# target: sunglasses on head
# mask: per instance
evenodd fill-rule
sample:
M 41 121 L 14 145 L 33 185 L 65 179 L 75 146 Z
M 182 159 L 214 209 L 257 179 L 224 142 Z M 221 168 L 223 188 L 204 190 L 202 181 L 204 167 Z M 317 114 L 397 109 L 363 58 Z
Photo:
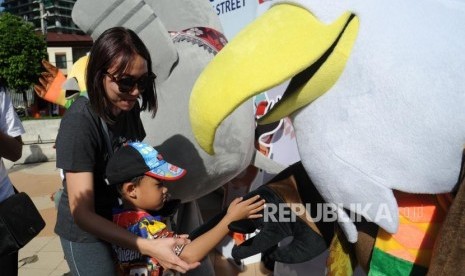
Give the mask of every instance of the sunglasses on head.
M 122 93 L 129 93 L 134 90 L 136 84 L 138 89 L 142 94 L 149 85 L 153 85 L 153 82 L 156 77 L 156 75 L 152 72 L 149 73 L 138 78 L 135 78 L 131 76 L 124 76 L 120 78 L 115 77 L 114 75 L 108 72 L 104 73 L 114 82 L 118 85 L 119 91 Z

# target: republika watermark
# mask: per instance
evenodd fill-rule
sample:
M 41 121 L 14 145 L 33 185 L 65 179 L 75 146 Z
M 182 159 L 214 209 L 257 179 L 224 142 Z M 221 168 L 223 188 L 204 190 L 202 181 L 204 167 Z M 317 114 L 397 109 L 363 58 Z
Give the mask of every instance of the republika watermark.
M 275 204 L 267 203 L 266 204 L 263 215 L 264 222 L 295 222 L 297 217 L 303 218 L 309 221 L 338 222 L 362 222 L 364 217 L 370 221 L 379 221 L 383 220 L 392 221 L 393 217 L 387 204 L 357 203 L 350 204 L 344 209 L 349 209 L 352 211 L 342 214 L 344 208 L 343 204 L 325 203 L 312 204 L 288 203 Z M 414 213 L 408 216 L 420 217 L 424 214 L 421 206 L 410 210 Z

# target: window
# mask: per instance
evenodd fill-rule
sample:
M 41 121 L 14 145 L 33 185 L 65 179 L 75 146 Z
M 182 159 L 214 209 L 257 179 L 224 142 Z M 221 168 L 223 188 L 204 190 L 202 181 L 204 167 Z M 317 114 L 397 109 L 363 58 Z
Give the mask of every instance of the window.
M 67 69 L 67 65 L 66 54 L 60 53 L 56 53 L 55 55 L 56 67 L 62 69 Z

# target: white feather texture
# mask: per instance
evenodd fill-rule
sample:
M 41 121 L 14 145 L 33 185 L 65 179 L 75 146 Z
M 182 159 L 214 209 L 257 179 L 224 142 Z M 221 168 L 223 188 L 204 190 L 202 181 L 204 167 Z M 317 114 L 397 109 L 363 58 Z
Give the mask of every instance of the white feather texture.
M 392 193 L 393 189 L 411 193 L 444 193 L 453 190 L 458 178 L 462 152 L 465 141 L 465 90 L 462 82 L 465 77 L 465 1 L 407 1 L 403 0 L 385 1 L 329 1 L 310 0 L 293 2 L 302 5 L 324 22 L 331 22 L 348 10 L 359 17 L 360 27 L 358 36 L 344 72 L 334 86 L 324 95 L 297 113 L 294 122 L 300 156 L 305 167 L 320 192 L 327 201 L 343 205 L 350 210 L 350 203 L 373 204 L 368 211 L 369 218 L 391 233 L 395 232 L 398 226 L 397 205 Z M 357 241 L 357 233 L 351 223 L 341 223 L 351 243 Z M 380 208 L 385 208 L 383 214 L 390 213 L 392 217 L 379 219 Z

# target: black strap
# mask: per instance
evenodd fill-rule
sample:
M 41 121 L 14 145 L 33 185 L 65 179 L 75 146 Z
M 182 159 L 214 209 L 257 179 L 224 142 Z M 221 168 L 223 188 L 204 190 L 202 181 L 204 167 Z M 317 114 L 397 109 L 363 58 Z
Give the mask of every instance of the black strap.
M 102 131 L 103 129 L 104 143 L 106 144 L 108 153 L 108 157 L 111 157 L 113 153 L 109 134 L 107 125 L 105 121 L 94 112 L 92 108 L 90 108 L 91 114 L 95 119 L 95 117 L 99 118 L 101 125 Z M 88 95 L 89 94 L 85 94 L 80 96 L 80 97 L 84 97 L 89 100 Z
M 106 144 L 107 148 L 108 158 L 112 158 L 111 157 L 113 154 L 113 150 L 111 144 L 110 135 L 109 137 L 108 127 L 105 121 L 100 117 L 99 117 L 104 138 L 104 143 Z M 110 185 L 106 177 L 106 175 L 104 175 L 104 180 L 107 185 Z
M 108 155 L 108 157 L 111 157 L 113 153 L 113 149 L 112 148 L 109 134 L 107 125 L 105 121 L 101 118 L 100 117 L 100 121 L 102 126 L 104 137 L 104 141 L 107 147 Z

